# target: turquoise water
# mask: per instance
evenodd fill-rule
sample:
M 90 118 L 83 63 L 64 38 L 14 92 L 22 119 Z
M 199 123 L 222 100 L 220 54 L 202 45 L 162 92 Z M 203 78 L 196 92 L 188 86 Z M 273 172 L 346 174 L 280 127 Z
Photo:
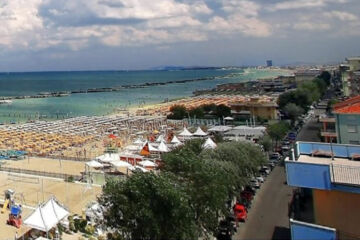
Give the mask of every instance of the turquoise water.
M 189 82 L 182 84 L 171 84 L 155 86 L 144 88 L 124 89 L 117 92 L 87 93 L 75 94 L 65 97 L 56 98 L 26 99 L 13 100 L 13 103 L 9 105 L 0 105 L 0 121 L 6 123 L 12 121 L 16 122 L 36 119 L 40 116 L 53 119 L 85 115 L 89 116 L 96 115 L 105 115 L 115 112 L 118 108 L 135 107 L 142 105 L 161 102 L 167 99 L 172 99 L 191 96 L 193 91 L 197 89 L 206 89 L 215 87 L 218 84 L 230 82 L 237 82 L 260 78 L 280 75 L 286 73 L 283 71 L 246 69 L 218 70 L 212 69 L 210 70 L 192 70 L 170 71 L 109 71 L 87 72 L 53 72 L 31 73 L 4 73 L 0 74 L 0 96 L 12 96 L 35 95 L 41 92 L 45 92 L 79 90 L 83 90 L 91 88 L 112 87 L 129 84 L 140 84 L 146 82 L 164 82 L 176 80 L 184 80 L 208 77 L 217 77 L 213 80 Z

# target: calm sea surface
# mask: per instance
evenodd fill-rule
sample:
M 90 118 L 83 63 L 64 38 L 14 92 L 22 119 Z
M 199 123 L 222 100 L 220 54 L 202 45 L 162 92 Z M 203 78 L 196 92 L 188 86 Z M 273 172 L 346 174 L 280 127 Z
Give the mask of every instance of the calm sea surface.
M 167 99 L 172 99 L 191 96 L 193 91 L 197 89 L 205 89 L 212 88 L 221 83 L 238 82 L 254 79 L 279 75 L 287 73 L 283 71 L 246 69 L 218 70 L 212 69 L 210 70 L 191 70 L 169 71 L 103 71 L 81 72 L 47 72 L 25 73 L 0 73 L 0 96 L 12 96 L 35 95 L 41 92 L 46 92 L 80 90 L 92 88 L 115 87 L 123 85 L 148 83 L 155 82 L 165 82 L 177 80 L 186 80 L 210 77 L 215 77 L 215 80 L 189 82 L 146 87 L 146 88 L 125 89 L 115 92 L 73 94 L 66 97 L 58 97 L 35 99 L 27 99 L 13 100 L 13 103 L 8 105 L 0 104 L 0 121 L 4 123 L 24 121 L 31 119 L 33 120 L 40 115 L 49 119 L 54 119 L 75 116 L 85 115 L 89 116 L 94 115 L 103 115 L 113 113 L 119 108 L 134 107 L 142 105 L 161 102 Z

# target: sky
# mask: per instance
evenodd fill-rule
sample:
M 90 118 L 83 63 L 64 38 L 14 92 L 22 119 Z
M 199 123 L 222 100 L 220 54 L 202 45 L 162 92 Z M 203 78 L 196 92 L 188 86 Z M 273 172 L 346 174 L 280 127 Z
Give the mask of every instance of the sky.
M 360 0 L 354 0 L 0 0 L 0 71 L 22 71 L 144 69 L 160 66 L 227 66 L 264 65 L 267 59 L 272 59 L 275 65 L 303 63 L 318 63 L 341 62 L 346 56 L 360 56 L 360 33 Z

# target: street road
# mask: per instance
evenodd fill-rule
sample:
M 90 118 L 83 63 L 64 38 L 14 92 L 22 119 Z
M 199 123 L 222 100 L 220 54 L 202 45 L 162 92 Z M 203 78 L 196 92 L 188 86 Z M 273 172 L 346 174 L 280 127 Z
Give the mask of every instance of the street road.
M 286 179 L 285 174 L 284 167 L 277 166 L 267 178 L 265 182 L 257 192 L 251 208 L 248 214 L 248 219 L 245 223 L 241 223 L 235 236 L 233 236 L 233 240 L 258 240 L 281 239 L 290 239 L 289 221 L 288 214 L 288 203 L 290 202 L 292 195 L 292 188 L 285 184 Z

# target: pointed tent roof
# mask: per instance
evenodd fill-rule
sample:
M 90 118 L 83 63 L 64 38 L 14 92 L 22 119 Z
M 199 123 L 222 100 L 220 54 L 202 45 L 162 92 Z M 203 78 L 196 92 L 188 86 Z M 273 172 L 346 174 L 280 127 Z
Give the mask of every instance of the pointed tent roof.
M 212 139 L 209 137 L 206 141 L 202 146 L 204 149 L 215 149 L 217 147 L 216 143 L 214 143 Z
M 160 145 L 158 147 L 158 151 L 163 152 L 169 152 L 170 151 L 166 144 L 162 141 L 161 141 Z
M 32 228 L 37 229 L 44 232 L 48 232 L 49 231 L 54 227 L 63 219 L 69 215 L 69 213 L 67 209 L 57 202 L 57 200 L 53 197 L 52 196 L 46 203 L 41 205 L 36 208 L 32 214 L 27 217 L 24 221 L 24 224 Z
M 176 144 L 182 143 L 181 142 L 174 134 L 174 136 L 171 141 L 171 143 Z
M 165 141 L 164 135 L 159 135 L 157 139 L 156 138 L 156 142 L 160 142 Z
M 179 135 L 180 136 L 184 137 L 188 136 L 192 136 L 193 134 L 190 132 L 188 130 L 185 126 L 183 130 Z
M 206 134 L 199 126 L 197 129 L 193 134 L 195 136 L 207 136 L 207 132 Z

